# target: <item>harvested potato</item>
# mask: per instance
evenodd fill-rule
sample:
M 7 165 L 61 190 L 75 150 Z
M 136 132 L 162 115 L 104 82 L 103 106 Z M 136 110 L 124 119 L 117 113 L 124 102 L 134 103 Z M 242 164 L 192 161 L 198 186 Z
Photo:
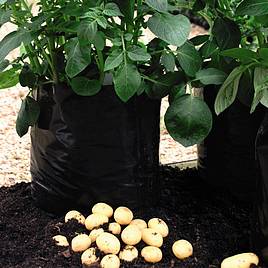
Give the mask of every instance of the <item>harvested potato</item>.
M 102 225 L 106 223 L 108 223 L 109 220 L 107 216 L 106 215 L 95 213 L 97 214 L 92 214 L 87 217 L 85 221 L 85 227 L 89 230 L 94 230 L 92 229 L 97 228 Z
M 174 254 L 177 258 L 182 260 L 187 258 L 191 256 L 193 253 L 193 248 L 191 244 L 191 243 L 186 240 L 179 240 L 175 242 L 172 247 L 172 250 Z
M 73 211 L 69 211 L 65 216 L 65 222 L 67 223 L 69 220 L 74 219 L 78 221 L 80 223 L 84 225 L 85 221 L 85 217 L 79 212 L 75 210 L 71 210 Z
M 157 247 L 151 246 L 147 246 L 143 248 L 141 252 L 141 256 L 143 257 L 146 262 L 155 263 L 160 262 L 162 259 L 162 250 Z
M 80 252 L 84 251 L 89 248 L 91 244 L 91 240 L 89 236 L 85 234 L 80 234 L 78 235 L 72 239 L 71 244 L 72 250 L 75 252 Z
M 90 248 L 86 250 L 85 250 L 81 256 L 81 261 L 83 265 L 89 266 L 97 262 L 98 262 L 99 258 L 96 255 L 96 249 L 94 248 Z
M 169 233 L 169 229 L 166 223 L 162 219 L 158 218 L 152 218 L 154 219 L 150 219 L 148 223 L 148 227 L 153 229 L 159 232 L 162 236 L 163 237 L 167 237 Z
M 136 225 L 141 231 L 146 228 L 147 228 L 147 224 L 144 220 L 140 219 L 135 219 L 131 221 L 129 225 Z
M 127 225 L 131 222 L 133 218 L 133 214 L 131 210 L 126 207 L 119 207 L 115 210 L 114 215 L 114 217 L 115 221 L 121 225 Z
M 119 235 L 121 232 L 121 226 L 120 224 L 116 222 L 112 222 L 111 224 L 110 222 L 108 229 L 111 233 L 115 235 Z
M 259 261 L 259 260 L 258 256 L 253 253 L 244 253 L 236 255 L 227 258 L 223 260 L 223 261 L 221 264 L 221 268 L 250 268 L 252 264 L 258 265 Z
M 102 228 L 96 228 L 98 229 L 94 229 L 90 232 L 89 236 L 91 240 L 92 243 L 95 242 L 97 238 L 100 234 L 104 232 L 104 229 Z
M 68 247 L 69 245 L 69 244 L 66 237 L 62 235 L 57 235 L 53 237 L 53 240 L 55 240 L 57 246 Z
M 142 239 L 146 244 L 150 246 L 161 247 L 163 243 L 163 238 L 161 234 L 155 230 L 150 228 L 147 228 L 142 230 Z
M 92 209 L 92 213 L 95 214 L 101 214 L 106 215 L 109 219 L 113 214 L 113 208 L 107 204 L 105 203 L 98 203 L 94 205 Z
M 97 236 L 96 243 L 99 249 L 103 252 L 107 254 L 118 254 L 118 253 L 120 250 L 120 242 L 118 238 L 112 234 L 105 232 Z
M 118 256 L 112 254 L 108 254 L 110 255 L 107 255 L 102 259 L 100 264 L 101 268 L 119 268 L 120 266 L 120 258 L 119 260 Z
M 119 257 L 119 258 L 125 261 L 130 262 L 131 262 L 138 257 L 138 251 L 136 247 L 127 245 L 121 252 L 120 250 Z
M 141 241 L 142 235 L 141 231 L 140 230 L 137 226 L 133 225 L 129 225 L 122 231 L 121 238 L 123 242 L 127 245 L 131 245 L 133 246 L 137 244 Z

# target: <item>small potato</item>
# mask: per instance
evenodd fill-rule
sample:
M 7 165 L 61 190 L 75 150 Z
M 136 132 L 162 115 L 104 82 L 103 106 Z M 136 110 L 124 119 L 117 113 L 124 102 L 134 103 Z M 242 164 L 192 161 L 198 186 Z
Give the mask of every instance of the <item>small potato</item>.
M 114 217 L 115 221 L 121 225 L 127 225 L 131 222 L 133 218 L 133 214 L 131 210 L 126 207 L 119 207 L 115 210 L 114 215 Z
M 137 244 L 141 241 L 142 235 L 141 231 L 140 230 L 137 226 L 133 225 L 129 225 L 122 231 L 121 238 L 123 242 L 127 245 L 129 245 L 133 246 Z
M 121 232 L 121 225 L 116 222 L 112 222 L 111 224 L 110 222 L 108 229 L 111 233 L 115 235 L 119 235 Z
M 182 260 L 187 258 L 191 256 L 192 256 L 193 252 L 193 248 L 191 244 L 191 243 L 186 240 L 179 240 L 175 242 L 172 247 L 172 250 L 174 254 L 177 258 Z
M 96 228 L 98 229 L 94 229 L 90 232 L 89 236 L 91 240 L 92 243 L 95 242 L 97 238 L 100 234 L 104 232 L 104 229 L 102 228 Z
M 85 234 L 80 234 L 78 235 L 72 239 L 71 244 L 72 250 L 75 252 L 80 252 L 84 251 L 89 248 L 91 244 L 91 240 L 89 236 Z
M 121 252 L 120 250 L 119 257 L 119 258 L 125 261 L 130 262 L 131 262 L 138 257 L 138 251 L 136 247 L 127 245 Z
M 161 234 L 155 230 L 150 228 L 147 228 L 142 230 L 142 239 L 146 244 L 150 246 L 161 247 L 163 243 L 163 238 Z
M 87 217 L 85 221 L 85 227 L 89 230 L 94 230 L 92 229 L 97 228 L 102 225 L 106 223 L 108 223 L 109 220 L 107 216 L 102 214 L 99 214 L 95 213 L 97 214 L 92 214 Z
M 129 225 L 136 225 L 141 231 L 146 228 L 147 228 L 147 224 L 144 220 L 140 219 L 135 219 L 131 221 Z
M 81 256 L 81 261 L 83 265 L 85 265 L 89 266 L 99 261 L 99 259 L 96 255 L 96 249 L 94 248 L 90 248 L 86 250 L 85 250 Z
M 57 246 L 68 247 L 69 245 L 69 244 L 66 237 L 62 235 L 57 235 L 53 237 L 53 240 L 55 240 Z
M 103 252 L 107 254 L 118 254 L 118 253 L 120 250 L 120 242 L 118 238 L 110 233 L 104 232 L 97 237 L 96 242 L 97 245 L 99 249 Z
M 107 255 L 102 259 L 100 264 L 101 268 L 119 268 L 120 266 L 120 258 L 119 260 L 118 256 L 112 254 L 108 254 L 110 255 Z
M 151 246 L 147 246 L 143 248 L 141 252 L 141 256 L 145 259 L 146 262 L 152 263 L 156 263 L 161 261 L 162 259 L 162 250 L 157 247 Z
M 223 261 L 221 264 L 221 268 L 250 268 L 252 264 L 258 265 L 259 261 L 259 260 L 258 256 L 253 253 L 243 253 L 241 254 L 235 255 L 231 257 L 229 257 L 223 260 Z
M 71 210 L 73 211 L 69 211 L 65 216 L 65 222 L 66 224 L 69 220 L 74 219 L 78 221 L 80 223 L 84 225 L 85 221 L 85 217 L 79 212 L 75 210 Z
M 94 205 L 92 209 L 92 213 L 95 214 L 101 214 L 106 215 L 109 219 L 113 214 L 113 208 L 107 204 L 105 203 L 98 203 Z
M 169 229 L 167 225 L 162 219 L 158 218 L 154 218 L 150 220 L 149 219 L 148 226 L 148 227 L 153 229 L 159 232 L 162 236 L 163 237 L 167 237 L 169 233 Z

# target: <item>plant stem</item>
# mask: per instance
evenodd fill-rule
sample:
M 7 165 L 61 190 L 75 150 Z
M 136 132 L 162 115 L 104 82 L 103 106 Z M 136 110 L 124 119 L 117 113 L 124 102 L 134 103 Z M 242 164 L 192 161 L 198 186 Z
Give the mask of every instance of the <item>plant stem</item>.
M 98 49 L 96 49 L 98 57 L 99 67 L 100 75 L 100 79 L 99 79 L 101 84 L 103 83 L 104 77 L 104 61 L 102 51 Z
M 256 29 L 257 39 L 258 37 L 259 46 L 262 47 L 265 42 L 265 39 L 263 33 L 262 35 L 261 27 L 259 27 Z
M 123 34 L 121 34 L 121 39 L 123 47 L 123 52 L 125 65 L 127 63 L 127 59 L 126 50 L 125 42 Z
M 138 42 L 138 40 L 140 27 L 142 16 L 141 18 L 142 8 L 141 10 L 142 6 L 142 0 L 137 0 L 137 17 L 136 22 L 134 28 L 134 33 L 133 42 L 136 46 Z

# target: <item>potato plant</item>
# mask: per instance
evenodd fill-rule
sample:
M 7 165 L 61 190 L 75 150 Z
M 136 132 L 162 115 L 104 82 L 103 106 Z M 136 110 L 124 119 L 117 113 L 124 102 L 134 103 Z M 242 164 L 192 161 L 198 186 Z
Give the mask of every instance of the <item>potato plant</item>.
M 170 96 L 170 106 L 165 117 L 165 121 L 168 131 L 175 140 L 187 146 L 201 142 L 211 129 L 212 121 L 210 110 L 200 98 L 194 97 L 191 93 L 195 80 L 204 79 L 195 75 L 200 69 L 202 60 L 193 44 L 187 41 L 191 28 L 190 20 L 180 13 L 172 1 L 164 0 L 100 0 L 96 1 L 90 0 L 38 0 L 37 10 L 33 13 L 32 6 L 25 0 L 0 0 L 0 25 L 10 22 L 16 25 L 17 29 L 3 38 L 0 44 L 0 88 L 6 88 L 16 85 L 19 81 L 21 86 L 30 88 L 28 96 L 23 100 L 16 124 L 17 133 L 22 136 L 37 122 L 40 111 L 39 105 L 33 97 L 36 89 L 46 86 L 55 87 L 64 84 L 70 87 L 77 95 L 90 97 L 98 93 L 110 79 L 113 84 L 115 92 L 122 102 L 126 102 L 134 96 L 146 94 L 151 98 L 162 98 L 166 96 Z M 21 55 L 10 63 L 6 58 L 9 53 L 17 47 L 21 47 Z M 222 73 L 214 68 L 214 79 L 207 79 L 207 83 L 222 83 Z M 144 41 L 142 37 L 147 27 L 156 37 L 149 42 Z

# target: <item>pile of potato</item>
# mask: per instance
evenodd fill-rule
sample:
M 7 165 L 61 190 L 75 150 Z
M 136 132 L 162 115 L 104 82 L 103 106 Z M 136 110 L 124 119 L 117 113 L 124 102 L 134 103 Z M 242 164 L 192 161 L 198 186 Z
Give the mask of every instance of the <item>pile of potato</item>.
M 63 247 L 71 247 L 72 251 L 81 253 L 81 261 L 84 266 L 90 266 L 99 263 L 102 268 L 119 268 L 121 261 L 133 262 L 139 255 L 138 249 L 134 247 L 142 241 L 147 245 L 141 250 L 140 254 L 147 263 L 156 263 L 161 261 L 163 256 L 161 249 L 165 238 L 169 233 L 169 229 L 164 220 L 157 218 L 152 218 L 147 222 L 141 219 L 134 219 L 133 213 L 128 207 L 119 207 L 114 211 L 112 207 L 105 203 L 98 203 L 92 207 L 92 213 L 86 219 L 80 212 L 73 210 L 68 212 L 65 216 L 65 222 L 74 219 L 85 226 L 88 232 L 77 234 L 72 240 L 70 245 L 66 237 L 61 235 L 57 235 L 53 237 L 56 245 Z M 183 240 L 177 240 L 172 247 L 172 251 L 177 258 L 182 260 L 190 257 L 193 253 L 193 248 L 190 242 Z M 100 260 L 96 253 L 97 249 L 103 253 L 104 257 Z M 108 224 L 108 231 L 102 228 L 104 224 Z
M 147 263 L 156 263 L 161 261 L 163 256 L 161 249 L 165 238 L 169 233 L 169 229 L 166 223 L 162 219 L 156 218 L 149 219 L 148 223 L 141 219 L 135 219 L 131 210 L 126 207 L 118 207 L 114 212 L 112 207 L 104 203 L 98 203 L 92 207 L 92 213 L 86 219 L 80 212 L 73 210 L 68 212 L 65 217 L 65 222 L 74 219 L 85 226 L 88 232 L 77 234 L 72 240 L 70 246 L 66 237 L 61 235 L 56 235 L 53 238 L 57 245 L 63 247 L 71 247 L 72 251 L 81 253 L 81 261 L 83 266 L 89 267 L 98 263 L 103 268 L 119 268 L 121 261 L 133 262 L 139 255 L 138 249 L 134 247 L 142 241 L 147 245 L 141 250 L 140 254 Z M 243 253 L 224 259 L 220 268 L 250 268 L 251 264 L 258 265 L 259 261 L 258 257 L 253 253 Z M 190 242 L 182 239 L 174 242 L 172 250 L 177 259 L 183 260 L 193 255 L 193 248 Z M 102 252 L 103 258 L 98 257 L 97 250 Z M 102 228 L 104 224 L 108 224 L 108 231 Z

